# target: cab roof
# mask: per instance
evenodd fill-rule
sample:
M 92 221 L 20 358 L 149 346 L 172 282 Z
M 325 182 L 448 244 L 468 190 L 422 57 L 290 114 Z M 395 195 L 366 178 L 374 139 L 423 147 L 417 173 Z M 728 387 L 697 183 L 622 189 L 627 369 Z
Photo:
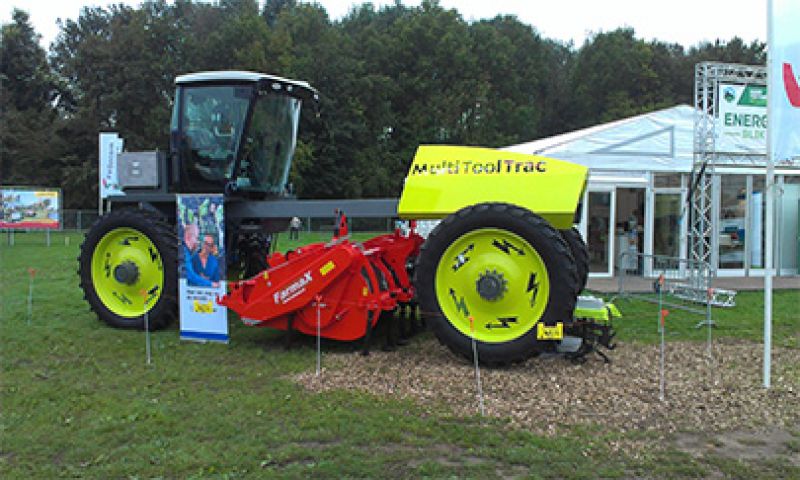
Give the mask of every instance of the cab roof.
M 316 99 L 319 93 L 308 82 L 290 79 L 268 74 L 246 71 L 204 71 L 177 76 L 174 82 L 178 85 L 201 83 L 222 83 L 231 82 L 235 83 L 248 82 L 268 84 L 273 84 L 273 88 L 277 89 L 284 88 L 290 93 L 297 88 L 307 91 L 298 96 L 305 96 L 309 95 Z

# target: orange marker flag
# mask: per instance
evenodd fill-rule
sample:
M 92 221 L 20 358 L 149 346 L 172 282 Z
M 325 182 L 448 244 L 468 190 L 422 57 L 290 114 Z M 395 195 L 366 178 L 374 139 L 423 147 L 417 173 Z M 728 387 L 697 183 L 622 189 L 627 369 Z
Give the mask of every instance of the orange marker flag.
M 669 312 L 667 309 L 662 309 L 660 313 L 661 313 L 661 326 L 664 327 L 665 323 L 665 319 Z

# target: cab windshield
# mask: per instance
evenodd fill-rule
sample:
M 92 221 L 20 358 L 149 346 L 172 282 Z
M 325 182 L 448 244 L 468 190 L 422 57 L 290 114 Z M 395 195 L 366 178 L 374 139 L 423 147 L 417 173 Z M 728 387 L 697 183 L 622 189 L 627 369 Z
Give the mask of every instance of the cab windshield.
M 237 177 L 237 186 L 242 189 L 255 190 L 272 194 L 280 194 L 285 191 L 291 163 L 295 148 L 301 103 L 299 99 L 283 95 L 270 93 L 260 96 L 254 107 L 249 127 L 242 146 L 242 158 L 239 175 Z
M 178 135 L 183 189 L 187 191 L 208 192 L 222 190 L 229 182 L 234 182 L 239 190 L 275 194 L 279 194 L 284 191 L 295 146 L 301 101 L 292 97 L 271 92 L 260 93 L 250 111 L 251 100 L 256 92 L 253 86 L 228 86 L 215 86 L 179 87 L 178 96 L 182 96 L 173 113 L 173 131 L 178 131 Z
M 213 86 L 183 88 L 181 128 L 181 152 L 185 182 L 191 190 L 200 191 L 209 189 L 218 190 L 231 178 L 248 109 L 252 87 Z

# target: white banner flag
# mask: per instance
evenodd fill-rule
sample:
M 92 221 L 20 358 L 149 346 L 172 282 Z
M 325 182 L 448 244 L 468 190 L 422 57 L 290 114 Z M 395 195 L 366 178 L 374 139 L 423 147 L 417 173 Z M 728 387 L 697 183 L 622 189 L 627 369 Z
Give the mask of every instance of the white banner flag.
M 124 192 L 119 188 L 118 181 L 117 166 L 116 162 L 118 153 L 122 152 L 124 143 L 123 139 L 119 138 L 117 133 L 111 132 L 99 133 L 99 190 L 100 200 L 105 199 L 110 195 L 124 195 Z
M 768 77 L 769 105 L 771 111 L 770 126 L 770 138 L 772 155 L 776 166 L 800 166 L 800 0 L 773 0 L 771 43 L 769 50 L 771 61 Z

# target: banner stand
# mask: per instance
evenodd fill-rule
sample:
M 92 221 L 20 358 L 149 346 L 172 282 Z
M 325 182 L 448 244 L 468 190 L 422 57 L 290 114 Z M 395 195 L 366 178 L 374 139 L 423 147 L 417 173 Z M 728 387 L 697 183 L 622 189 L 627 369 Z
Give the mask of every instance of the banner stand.
M 218 194 L 199 194 L 195 195 L 176 195 L 176 210 L 178 231 L 181 244 L 178 266 L 180 325 L 180 339 L 192 341 L 229 343 L 227 308 L 216 304 L 216 298 L 226 294 L 226 282 L 224 197 Z

